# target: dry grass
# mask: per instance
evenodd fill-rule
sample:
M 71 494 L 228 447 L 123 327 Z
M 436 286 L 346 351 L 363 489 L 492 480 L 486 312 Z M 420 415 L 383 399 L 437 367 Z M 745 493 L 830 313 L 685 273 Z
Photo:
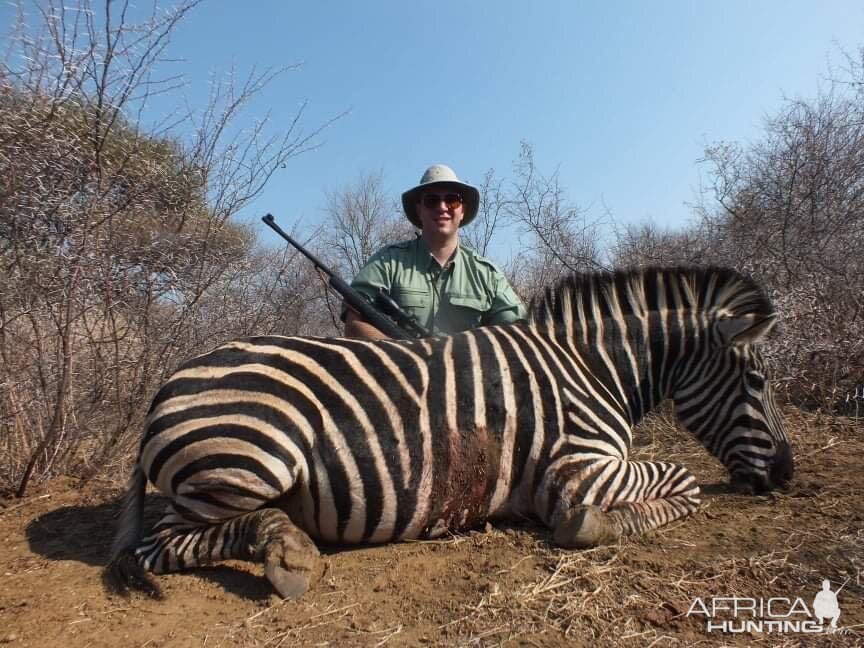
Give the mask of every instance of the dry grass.
M 843 645 L 864 645 L 864 509 L 860 461 L 864 448 L 862 422 L 790 411 L 786 419 L 797 457 L 796 477 L 788 491 L 759 498 L 728 493 L 723 469 L 666 417 L 654 417 L 639 429 L 635 445 L 638 458 L 662 457 L 686 464 L 695 474 L 705 490 L 704 506 L 696 515 L 646 536 L 587 551 L 563 551 L 548 544 L 548 531 L 528 523 L 497 527 L 434 541 L 330 551 L 327 577 L 299 601 L 277 601 L 259 566 L 244 563 L 159 577 L 168 600 L 117 599 L 103 595 L 98 574 L 110 541 L 114 505 L 106 501 L 106 490 L 119 493 L 120 485 L 55 483 L 44 493 L 13 504 L 0 514 L 0 536 L 13 538 L 0 551 L 8 580 L 0 580 L 0 623 L 18 636 L 41 640 L 23 645 L 112 646 L 112 637 L 123 637 L 127 645 L 234 646 L 544 646 Z M 686 614 L 696 597 L 801 597 L 809 607 L 824 577 L 837 584 L 850 577 L 840 596 L 842 635 L 762 634 L 707 634 L 705 617 Z M 25 528 L 30 545 L 14 540 Z M 147 511 L 158 514 L 158 502 L 150 500 Z
M 797 478 L 788 492 L 762 497 L 733 496 L 723 489 L 724 470 L 666 416 L 656 416 L 641 426 L 637 434 L 638 458 L 662 457 L 689 465 L 706 489 L 705 504 L 698 514 L 644 537 L 582 552 L 565 552 L 549 545 L 545 531 L 531 526 L 499 528 L 411 546 L 452 554 L 454 582 L 461 574 L 456 556 L 467 554 L 476 562 L 471 590 L 451 592 L 451 606 L 441 601 L 417 614 L 426 622 L 419 631 L 410 606 L 424 605 L 407 595 L 401 615 L 376 614 L 375 604 L 357 594 L 364 584 L 338 572 L 339 553 L 331 557 L 338 568 L 328 583 L 332 591 L 314 602 L 276 603 L 225 629 L 222 639 L 253 645 L 391 645 L 538 646 L 623 645 L 646 646 L 740 645 L 799 646 L 805 639 L 809 645 L 864 645 L 864 591 L 860 569 L 864 551 L 864 511 L 859 496 L 862 480 L 853 467 L 864 446 L 861 422 L 787 411 L 788 429 L 794 443 L 798 465 Z M 843 635 L 761 634 L 726 635 L 706 634 L 704 617 L 687 614 L 694 599 L 724 596 L 802 598 L 809 606 L 824 577 L 837 584 L 850 576 L 841 598 Z M 488 572 L 484 568 L 496 554 L 508 562 Z

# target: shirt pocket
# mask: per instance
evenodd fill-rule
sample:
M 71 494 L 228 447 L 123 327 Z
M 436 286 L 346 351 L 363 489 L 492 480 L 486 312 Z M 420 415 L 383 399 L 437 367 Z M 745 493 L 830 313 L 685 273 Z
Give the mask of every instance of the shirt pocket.
M 463 329 L 479 326 L 485 313 L 489 310 L 491 303 L 488 297 L 479 297 L 475 295 L 470 295 L 450 294 L 449 301 L 458 317 L 462 321 L 458 328 Z
M 392 298 L 405 310 L 415 314 L 428 308 L 431 302 L 430 294 L 426 291 L 417 289 L 403 288 L 394 288 Z
M 469 295 L 451 294 L 449 297 L 450 303 L 454 305 L 482 312 L 489 310 L 491 303 L 488 297 L 478 297 L 474 295 Z

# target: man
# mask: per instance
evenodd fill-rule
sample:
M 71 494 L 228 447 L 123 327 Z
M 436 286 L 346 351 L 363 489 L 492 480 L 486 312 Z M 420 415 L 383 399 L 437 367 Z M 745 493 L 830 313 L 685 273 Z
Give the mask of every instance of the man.
M 836 593 L 830 589 L 830 581 L 826 579 L 822 584 L 823 589 L 816 594 L 813 603 L 813 607 L 815 615 L 819 620 L 820 625 L 824 625 L 826 619 L 830 619 L 832 628 L 836 628 L 840 614 L 840 610 Z
M 412 240 L 390 245 L 377 252 L 359 272 L 352 283 L 352 287 L 374 300 L 380 287 L 396 301 L 400 307 L 435 335 L 446 335 L 485 325 L 510 323 L 525 318 L 525 308 L 505 277 L 493 264 L 473 251 L 460 245 L 458 229 L 472 221 L 477 214 L 480 198 L 476 188 L 459 180 L 453 170 L 443 165 L 433 165 L 422 175 L 419 185 L 401 194 L 405 217 L 420 230 L 420 236 Z M 346 312 L 346 335 L 354 337 L 381 338 L 387 337 L 350 308 Z

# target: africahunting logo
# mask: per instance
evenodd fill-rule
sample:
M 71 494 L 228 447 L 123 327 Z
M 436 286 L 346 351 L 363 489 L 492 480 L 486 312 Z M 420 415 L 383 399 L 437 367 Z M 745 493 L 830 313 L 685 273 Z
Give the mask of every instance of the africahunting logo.
M 850 631 L 837 626 L 841 613 L 838 595 L 848 582 L 848 578 L 836 591 L 832 591 L 830 580 L 822 580 L 822 589 L 815 594 L 810 607 L 802 597 L 790 598 L 786 597 L 756 598 L 738 596 L 701 598 L 694 599 L 685 617 L 705 617 L 707 633 L 822 633 L 845 634 Z

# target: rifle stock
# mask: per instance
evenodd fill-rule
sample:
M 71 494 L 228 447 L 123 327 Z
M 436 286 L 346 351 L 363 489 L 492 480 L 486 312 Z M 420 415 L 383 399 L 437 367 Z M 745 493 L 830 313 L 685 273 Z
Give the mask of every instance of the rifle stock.
M 261 220 L 310 260 L 318 270 L 327 275 L 330 286 L 343 297 L 346 303 L 359 313 L 365 321 L 392 339 L 412 339 L 431 335 L 428 331 L 418 324 L 394 302 L 390 301 L 395 309 L 388 314 L 400 323 L 397 323 L 381 313 L 366 297 L 351 287 L 318 259 L 277 225 L 272 215 L 268 213 Z

